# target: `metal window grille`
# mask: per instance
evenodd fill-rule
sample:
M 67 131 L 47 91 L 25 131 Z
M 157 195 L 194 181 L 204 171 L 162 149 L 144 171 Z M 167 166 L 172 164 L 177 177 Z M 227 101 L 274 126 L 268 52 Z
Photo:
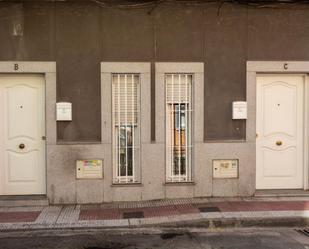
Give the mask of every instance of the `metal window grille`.
M 167 162 L 166 171 L 167 181 L 172 182 L 179 182 L 192 181 L 192 110 L 192 88 L 193 76 L 190 74 L 165 74 L 166 96 L 166 164 Z
M 137 74 L 112 74 L 112 102 L 113 109 L 112 113 L 113 117 L 113 142 L 114 152 L 113 156 L 114 160 L 114 183 L 130 183 L 139 182 L 140 178 L 140 173 L 139 169 L 140 161 L 140 154 L 139 150 L 140 146 L 140 126 L 139 122 L 140 108 L 140 76 Z

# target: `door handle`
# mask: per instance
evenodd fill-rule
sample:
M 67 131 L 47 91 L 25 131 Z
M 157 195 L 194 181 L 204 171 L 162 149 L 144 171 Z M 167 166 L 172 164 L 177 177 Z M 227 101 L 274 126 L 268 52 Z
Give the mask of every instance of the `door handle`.
M 276 145 L 279 146 L 283 145 L 282 144 L 282 141 L 276 141 Z
M 19 148 L 22 149 L 23 149 L 25 148 L 25 144 L 21 143 L 20 145 L 19 143 Z

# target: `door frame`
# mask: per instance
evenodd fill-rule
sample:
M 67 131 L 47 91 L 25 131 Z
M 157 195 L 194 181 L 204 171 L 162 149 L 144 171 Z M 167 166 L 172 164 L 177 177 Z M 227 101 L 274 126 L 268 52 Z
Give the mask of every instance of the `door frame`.
M 56 115 L 55 111 L 56 101 L 56 62 L 52 62 L 14 61 L 0 61 L 0 74 L 37 74 L 44 75 L 45 83 L 45 131 L 46 133 L 45 150 L 46 186 L 46 195 L 48 195 L 48 190 L 49 174 L 48 176 L 49 166 L 48 153 L 50 145 L 56 145 L 57 141 L 56 134 Z
M 247 61 L 247 68 L 246 73 L 247 79 L 246 92 L 248 108 L 248 117 L 246 125 L 246 141 L 254 143 L 254 147 L 255 169 L 257 167 L 256 162 L 256 145 L 255 147 L 256 139 L 256 101 L 257 103 L 256 94 L 257 74 L 303 74 L 304 76 L 304 121 L 304 126 L 303 163 L 303 189 L 308 191 L 309 187 L 309 144 L 308 140 L 309 136 L 309 117 L 308 113 L 309 109 L 309 76 L 309 61 Z M 256 174 L 256 170 L 255 170 L 254 175 Z M 256 177 L 254 177 L 255 182 Z

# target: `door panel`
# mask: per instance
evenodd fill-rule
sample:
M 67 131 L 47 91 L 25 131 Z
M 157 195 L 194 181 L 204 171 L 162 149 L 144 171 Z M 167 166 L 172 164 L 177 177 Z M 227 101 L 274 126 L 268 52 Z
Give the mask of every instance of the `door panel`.
M 285 82 L 278 81 L 267 84 L 263 84 L 262 89 L 263 107 L 264 116 L 263 120 L 264 124 L 264 136 L 271 136 L 276 133 L 293 137 L 295 136 L 297 129 L 295 121 L 297 117 L 297 86 L 285 83 Z
M 37 111 L 38 101 L 40 101 L 39 97 L 38 87 L 34 87 L 30 84 L 19 84 L 9 87 L 5 87 L 5 96 L 7 100 L 7 109 L 8 107 L 7 116 L 7 121 L 9 125 L 8 127 L 9 135 L 8 140 L 15 139 L 21 136 L 31 138 L 29 139 L 35 140 L 37 135 L 39 114 Z M 22 120 L 23 126 L 15 120 Z
M 30 75 L 0 75 L 0 118 L 0 135 L 0 195 L 11 195 L 46 194 L 45 157 L 45 141 L 41 139 L 45 134 L 45 102 L 44 77 L 39 75 Z
M 10 151 L 7 152 L 7 159 L 8 161 L 6 163 L 8 175 L 8 182 L 12 183 L 15 182 L 34 182 L 38 181 L 38 174 L 37 176 L 38 168 L 38 162 L 37 160 L 39 156 L 37 151 L 38 150 L 25 153 L 18 153 Z M 22 170 L 20 169 L 20 165 L 26 165 L 27 169 L 26 170 Z
M 262 161 L 264 168 L 263 167 L 264 173 L 264 177 L 292 177 L 295 173 L 295 168 L 290 166 L 294 164 L 297 154 L 295 147 L 290 147 L 284 150 L 273 150 L 266 147 L 264 147 L 262 151 L 263 151 L 263 156 Z
M 303 188 L 303 126 L 304 75 L 261 75 L 257 77 L 257 132 L 256 147 L 257 151 L 256 184 L 256 189 L 282 189 Z

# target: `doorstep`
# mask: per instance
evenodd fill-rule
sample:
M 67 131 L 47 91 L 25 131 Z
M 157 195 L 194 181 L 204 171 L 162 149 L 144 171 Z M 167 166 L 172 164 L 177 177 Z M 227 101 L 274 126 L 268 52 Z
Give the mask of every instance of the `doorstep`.
M 256 190 L 255 195 L 253 196 L 258 197 L 309 197 L 309 191 L 308 191 L 301 189 L 283 189 L 285 190 L 279 189 L 280 190 L 276 189 L 272 190 Z
M 46 195 L 22 195 L 24 196 L 18 195 L 14 196 L 0 196 L 0 207 L 22 207 L 41 206 L 48 206 L 49 204 L 49 202 Z

